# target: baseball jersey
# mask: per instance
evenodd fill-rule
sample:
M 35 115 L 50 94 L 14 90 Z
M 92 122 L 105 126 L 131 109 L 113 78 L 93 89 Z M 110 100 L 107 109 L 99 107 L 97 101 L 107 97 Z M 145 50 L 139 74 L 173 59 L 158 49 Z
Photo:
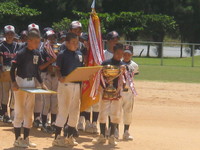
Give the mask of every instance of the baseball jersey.
M 67 49 L 62 50 L 58 55 L 56 63 L 56 66 L 60 68 L 61 75 L 63 76 L 67 76 L 69 74 L 78 67 L 82 67 L 83 65 L 82 53 L 79 51 L 71 51 L 66 48 Z
M 41 55 L 38 50 L 28 50 L 27 46 L 26 48 L 25 46 L 24 48 L 20 50 L 17 54 L 15 58 L 12 62 L 13 62 L 14 68 L 17 68 L 17 76 L 18 76 L 24 79 L 25 78 L 31 78 L 35 77 L 41 84 L 42 82 L 42 80 L 39 71 L 39 66 L 43 63 Z M 11 78 L 14 83 L 15 80 L 15 74 L 14 76 L 12 72 L 11 74 Z M 12 71 L 12 68 L 11 69 Z
M 105 60 L 111 59 L 113 57 L 113 53 L 112 53 L 108 50 L 104 50 L 104 54 Z
M 19 49 L 20 45 L 18 43 L 14 42 L 11 44 L 9 44 L 5 41 L 1 43 L 0 46 L 0 56 L 4 57 L 3 58 L 3 65 L 7 66 L 11 66 L 11 62 L 14 58 L 15 57 L 17 52 Z
M 130 72 L 138 73 L 139 71 L 138 72 L 139 69 L 138 64 L 131 60 L 131 61 L 128 62 L 124 62 L 127 67 L 127 70 Z

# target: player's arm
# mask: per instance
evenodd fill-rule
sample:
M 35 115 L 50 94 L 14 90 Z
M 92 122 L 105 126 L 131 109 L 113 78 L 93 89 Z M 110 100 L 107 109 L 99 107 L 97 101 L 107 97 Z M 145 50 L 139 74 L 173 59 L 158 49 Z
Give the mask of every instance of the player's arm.
M 11 66 L 10 75 L 12 83 L 12 87 L 13 91 L 17 91 L 19 88 L 18 84 L 17 83 L 15 77 L 16 79 L 16 74 L 15 73 L 17 66 L 17 65 L 16 61 L 13 61 Z
M 54 62 L 57 60 L 55 58 L 51 58 L 48 62 L 44 63 L 41 65 L 39 67 L 40 70 L 44 70 L 46 68 Z
M 62 60 L 63 58 L 61 54 L 59 54 L 56 61 L 56 74 L 58 78 L 58 79 L 62 84 L 64 81 L 65 77 L 62 76 L 61 72 Z

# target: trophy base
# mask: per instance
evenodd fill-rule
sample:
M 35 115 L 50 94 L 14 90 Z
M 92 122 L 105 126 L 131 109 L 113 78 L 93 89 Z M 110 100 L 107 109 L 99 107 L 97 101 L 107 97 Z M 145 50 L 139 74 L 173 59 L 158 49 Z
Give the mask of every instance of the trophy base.
M 104 91 L 103 94 L 102 99 L 109 100 L 118 100 L 120 97 L 118 93 L 114 92 L 108 92 Z

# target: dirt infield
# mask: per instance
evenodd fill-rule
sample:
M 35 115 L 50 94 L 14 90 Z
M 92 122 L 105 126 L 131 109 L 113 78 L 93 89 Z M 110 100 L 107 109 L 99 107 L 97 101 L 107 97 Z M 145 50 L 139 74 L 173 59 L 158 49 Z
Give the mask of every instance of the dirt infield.
M 83 133 L 80 136 L 77 140 L 80 144 L 72 149 L 79 150 L 87 149 L 104 150 L 116 149 L 125 150 L 199 150 L 200 148 L 200 84 L 172 83 L 155 82 L 143 81 L 137 81 L 136 84 L 137 90 L 139 94 L 136 98 L 134 107 L 133 118 L 133 123 L 130 130 L 134 136 L 134 140 L 128 142 L 120 140 L 118 144 L 115 148 L 106 144 L 104 145 L 94 145 L 91 143 L 92 139 L 96 135 L 90 135 Z M 37 149 L 52 150 L 60 150 L 64 148 L 55 148 L 51 146 L 53 138 L 51 135 L 43 133 L 32 128 L 31 133 L 31 140 L 37 144 Z M 11 126 L 8 126 L 0 122 L 0 149 L 12 150 L 17 149 L 12 146 L 14 138 L 13 130 Z M 120 126 L 120 135 L 122 135 L 122 126 Z

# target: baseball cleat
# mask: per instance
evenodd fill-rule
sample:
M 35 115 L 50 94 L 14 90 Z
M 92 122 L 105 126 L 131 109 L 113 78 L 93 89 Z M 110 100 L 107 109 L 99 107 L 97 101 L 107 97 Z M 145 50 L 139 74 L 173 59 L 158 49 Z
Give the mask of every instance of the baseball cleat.
M 106 139 L 102 133 L 100 136 L 94 139 L 93 139 L 92 143 L 95 144 L 102 144 L 106 143 Z
M 77 146 L 78 144 L 74 138 L 72 137 L 74 136 L 71 136 L 67 138 L 68 144 L 71 146 Z
M 35 128 L 39 128 L 41 125 L 42 124 L 40 120 L 34 120 L 33 125 Z
M 18 137 L 17 141 L 16 139 L 13 145 L 16 147 L 28 148 L 28 146 L 26 142 L 24 141 L 25 140 L 20 137 Z
M 52 144 L 54 146 L 65 147 L 69 147 L 68 141 L 65 137 L 61 137 L 59 134 L 56 139 L 55 138 Z
M 108 141 L 110 145 L 115 145 L 113 146 L 117 145 L 116 139 L 114 135 L 113 135 L 109 137 L 108 140 Z
M 3 122 L 6 123 L 12 123 L 12 121 L 9 116 L 5 115 L 3 117 Z
M 92 127 L 94 135 L 95 134 L 97 134 L 98 133 L 97 124 L 96 122 L 93 122 Z
M 24 140 L 26 144 L 27 145 L 29 146 L 27 147 L 35 148 L 37 145 L 36 144 L 31 142 L 28 137 Z
M 126 140 L 133 140 L 133 138 L 128 131 L 127 129 L 123 135 L 123 139 Z
M 93 127 L 89 120 L 87 120 L 86 123 L 85 128 L 85 132 L 89 133 L 93 133 Z

